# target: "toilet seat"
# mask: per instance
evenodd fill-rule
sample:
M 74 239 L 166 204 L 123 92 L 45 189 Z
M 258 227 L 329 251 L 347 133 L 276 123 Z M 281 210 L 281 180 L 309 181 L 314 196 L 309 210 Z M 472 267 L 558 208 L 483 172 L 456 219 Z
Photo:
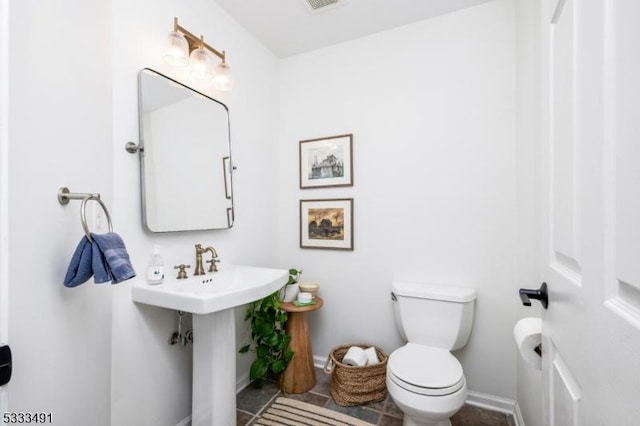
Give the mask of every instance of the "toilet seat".
M 451 394 L 461 389 L 465 383 L 462 367 L 459 362 L 448 350 L 410 343 L 392 353 L 388 361 L 388 372 L 391 379 L 399 386 L 408 391 L 422 395 L 439 396 Z

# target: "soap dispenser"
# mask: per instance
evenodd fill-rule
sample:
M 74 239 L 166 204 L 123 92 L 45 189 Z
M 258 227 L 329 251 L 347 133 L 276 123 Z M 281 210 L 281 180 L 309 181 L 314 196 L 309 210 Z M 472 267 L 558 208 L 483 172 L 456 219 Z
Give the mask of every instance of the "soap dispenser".
M 164 263 L 158 246 L 154 246 L 152 254 L 149 263 L 147 271 L 147 280 L 148 284 L 161 284 L 164 278 Z

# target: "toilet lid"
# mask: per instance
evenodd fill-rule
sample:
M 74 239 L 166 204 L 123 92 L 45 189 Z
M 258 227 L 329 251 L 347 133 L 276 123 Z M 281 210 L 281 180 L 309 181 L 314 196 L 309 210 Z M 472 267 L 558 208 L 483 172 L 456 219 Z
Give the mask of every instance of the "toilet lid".
M 464 382 L 463 370 L 458 360 L 448 351 L 443 349 L 419 345 L 409 343 L 391 354 L 388 361 L 388 369 L 397 380 L 393 380 L 408 390 L 427 395 L 442 395 L 455 392 L 463 386 Z

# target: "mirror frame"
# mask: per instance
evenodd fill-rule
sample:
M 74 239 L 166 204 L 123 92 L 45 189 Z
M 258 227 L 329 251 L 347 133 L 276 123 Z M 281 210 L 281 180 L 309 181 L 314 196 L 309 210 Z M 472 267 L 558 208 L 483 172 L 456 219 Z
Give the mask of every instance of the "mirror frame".
M 140 177 L 142 221 L 146 230 L 153 233 L 183 232 L 207 230 L 229 229 L 233 227 L 235 220 L 235 212 L 233 192 L 233 172 L 235 168 L 232 161 L 230 120 L 228 107 L 223 103 L 177 80 L 151 68 L 145 67 L 138 72 L 138 110 L 139 140 L 138 151 L 140 163 Z M 214 102 L 225 109 L 226 114 L 227 132 L 226 130 L 227 140 L 226 142 L 228 155 L 222 158 L 222 166 L 224 181 L 224 194 L 225 200 L 229 200 L 229 205 L 226 206 L 226 210 L 227 226 L 213 227 L 204 227 L 184 229 L 170 229 L 154 230 L 149 226 L 147 204 L 148 204 L 147 193 L 145 161 L 145 143 L 143 119 L 143 87 L 142 82 L 143 74 L 149 72 L 167 80 L 167 84 L 174 84 L 188 90 L 193 94 Z

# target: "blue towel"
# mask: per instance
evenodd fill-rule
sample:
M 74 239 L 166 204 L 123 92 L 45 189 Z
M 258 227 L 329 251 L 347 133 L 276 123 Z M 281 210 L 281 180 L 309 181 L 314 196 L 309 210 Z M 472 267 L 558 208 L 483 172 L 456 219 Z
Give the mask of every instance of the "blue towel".
M 112 281 L 113 277 L 108 264 L 103 253 L 97 244 L 95 238 L 95 234 L 92 234 L 93 243 L 92 244 L 92 267 L 94 278 L 94 283 L 98 284 Z
M 92 245 L 85 235 L 79 243 L 73 255 L 65 277 L 64 284 L 67 287 L 75 287 L 85 282 L 93 275 L 92 260 Z
M 74 287 L 86 282 L 93 274 L 95 283 L 102 283 L 110 281 L 115 284 L 136 276 L 124 243 L 120 236 L 114 233 L 105 234 L 91 234 L 94 243 L 90 243 L 86 235 L 82 238 L 73 255 L 65 277 L 64 283 L 65 287 Z
M 121 237 L 117 233 L 110 232 L 105 234 L 90 234 L 94 241 L 93 248 L 94 253 L 98 251 L 103 256 L 106 273 L 106 280 L 100 282 L 107 282 L 110 275 L 112 283 L 118 283 L 136 276 L 135 272 L 132 265 L 124 243 Z M 96 283 L 99 283 L 98 279 L 105 279 L 101 270 L 97 271 L 94 261 L 94 271 Z M 94 254 L 94 259 L 97 257 Z

